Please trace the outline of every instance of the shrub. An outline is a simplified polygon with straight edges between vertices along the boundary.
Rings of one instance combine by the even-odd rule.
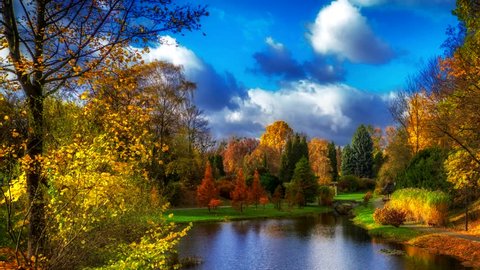
[[[213,209],[217,209],[217,208],[221,203],[222,202],[218,199],[211,199],[208,205],[208,207]]]
[[[359,178],[353,175],[347,175],[341,177],[338,183],[338,188],[340,191],[347,192],[353,192],[358,190],[359,184]]]
[[[332,205],[334,196],[335,196],[335,192],[334,189],[328,186],[320,186],[319,189],[319,204],[327,206]]]
[[[234,184],[232,181],[224,179],[225,180],[221,180],[217,181],[217,188],[219,192],[219,196],[226,199],[231,199],[230,194],[233,190],[234,188]]]
[[[407,167],[399,176],[396,182],[399,188],[422,188],[432,190],[450,191],[452,185],[447,180],[446,173],[444,167],[444,162],[447,156],[446,152],[438,148],[429,148],[420,151],[412,158]]]
[[[389,205],[393,208],[407,212],[406,213],[407,219],[419,222],[423,222],[429,225],[445,225],[446,221],[447,221],[448,209],[450,203],[450,199],[449,195],[441,191],[433,191],[422,189],[409,188],[397,190],[393,193]]]
[[[360,178],[362,179],[358,179],[358,190],[374,190],[376,185],[376,181],[374,179],[364,178]]]
[[[374,218],[375,222],[383,225],[392,225],[396,227],[398,227],[404,223],[406,219],[406,213],[403,211],[393,208],[386,206],[385,207],[380,209],[380,208],[376,209],[373,215],[373,220]]]
[[[368,191],[363,198],[364,203],[368,203],[369,201],[373,196],[371,191]]]

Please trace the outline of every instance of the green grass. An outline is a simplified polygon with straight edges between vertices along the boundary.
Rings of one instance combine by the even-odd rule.
[[[304,216],[313,214],[329,212],[332,208],[319,206],[307,206],[303,208],[293,207],[295,208],[288,208],[285,206],[281,211],[274,208],[273,204],[268,204],[264,210],[263,206],[258,206],[257,210],[253,205],[244,209],[243,212],[238,211],[231,207],[225,207],[219,208],[210,212],[206,208],[192,209],[172,209],[167,211],[165,215],[173,214],[173,217],[168,217],[167,220],[177,223],[201,222],[225,221],[246,219],[265,218],[292,217]]]
[[[363,197],[365,196],[366,192],[360,192],[356,193],[343,193],[339,194],[333,198],[335,199],[333,200],[341,200],[358,201],[363,201]]]
[[[390,240],[401,241],[403,242],[422,235],[422,233],[416,230],[410,228],[402,227],[396,227],[389,225],[384,225],[376,224],[373,218],[373,213],[375,210],[374,206],[370,203],[366,206],[360,206],[354,209],[355,217],[353,220],[355,224],[364,228],[368,230],[370,235],[384,238]]]

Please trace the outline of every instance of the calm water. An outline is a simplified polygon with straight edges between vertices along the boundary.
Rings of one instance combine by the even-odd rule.
[[[223,270],[230,269],[240,270],[245,269],[270,269],[274,270],[289,269],[309,270],[318,269],[414,269],[465,269],[459,262],[450,257],[434,255],[416,248],[380,242],[370,237],[365,230],[353,225],[348,219],[330,214],[322,214],[318,216],[291,219],[259,220],[196,224],[180,244],[180,257],[191,256],[202,257],[204,263],[193,269]],[[397,250],[403,250],[406,255],[402,256],[386,255],[380,249]]]

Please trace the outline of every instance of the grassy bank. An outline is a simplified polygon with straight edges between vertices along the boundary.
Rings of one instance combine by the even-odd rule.
[[[263,205],[256,208],[252,206],[245,208],[243,212],[238,211],[231,207],[222,207],[210,212],[206,208],[174,209],[167,211],[166,215],[173,214],[173,216],[166,219],[178,223],[220,221],[240,220],[244,219],[265,218],[293,217],[304,216],[314,214],[323,213],[331,211],[330,207],[314,206],[312,205],[301,208],[293,207],[295,208],[289,208],[285,205],[280,211],[274,208],[273,204],[268,204],[264,209]]]
[[[354,209],[355,217],[353,220],[355,224],[364,228],[368,230],[370,235],[377,237],[381,237],[385,239],[404,242],[419,236],[423,234],[423,233],[413,229],[405,227],[396,227],[389,225],[382,225],[376,224],[373,218],[373,214],[376,208],[370,203],[365,206],[360,206]]]
[[[358,192],[356,193],[341,193],[334,197],[334,200],[341,201],[345,200],[348,201],[355,201],[362,202],[363,200],[364,195],[365,197],[366,192]]]

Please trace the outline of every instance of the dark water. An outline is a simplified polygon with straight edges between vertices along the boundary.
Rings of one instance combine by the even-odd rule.
[[[411,269],[465,269],[458,261],[450,257],[431,254],[420,249],[396,244],[385,243],[371,238],[366,231],[352,224],[348,219],[330,214],[323,214],[316,216],[288,219],[253,220],[229,222],[196,224],[180,244],[180,257],[193,256],[201,257],[204,263],[192,269],[224,270],[229,269],[241,270],[246,269],[270,269],[274,270],[291,269],[307,270],[314,269]],[[388,255],[379,250],[392,249],[401,250],[406,253],[402,256]]]

